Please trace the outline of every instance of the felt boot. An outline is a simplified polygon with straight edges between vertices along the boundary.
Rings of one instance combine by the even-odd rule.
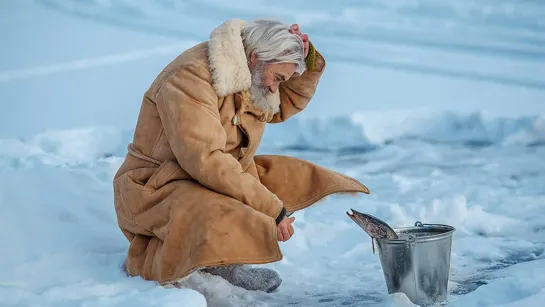
[[[282,281],[282,280],[277,272],[273,270],[265,268],[251,268],[245,265],[229,265],[227,266],[209,267],[200,271],[222,277],[230,283],[236,286],[249,290],[263,291],[269,293],[273,291],[279,287]]]

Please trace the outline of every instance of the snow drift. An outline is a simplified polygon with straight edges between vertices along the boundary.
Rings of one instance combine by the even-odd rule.
[[[295,148],[307,150],[329,150],[358,149],[365,150],[403,140],[416,140],[427,142],[461,145],[473,147],[514,145],[535,146],[545,142],[545,119],[542,115],[513,118],[487,116],[480,112],[466,114],[451,112],[432,112],[428,111],[420,113],[414,112],[390,112],[386,114],[379,112],[357,113],[353,115],[325,119],[295,117],[280,125],[268,125],[263,142],[264,146],[276,146],[286,148]]]

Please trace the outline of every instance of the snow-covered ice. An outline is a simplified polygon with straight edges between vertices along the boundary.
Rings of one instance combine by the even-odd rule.
[[[263,1],[150,1],[0,0],[0,90],[2,111],[0,115],[0,240],[3,244],[0,260],[0,306],[413,306],[403,294],[388,295],[378,256],[372,254],[370,238],[344,214],[351,208],[377,216],[394,226],[410,226],[416,221],[454,225],[449,294],[445,306],[484,307],[513,307],[540,306],[545,299],[545,20],[545,6],[538,1],[492,0],[451,2],[391,0],[298,2],[279,0],[273,4]],[[160,69],[180,51],[198,41],[206,39],[211,29],[230,17],[278,17],[301,24],[329,60],[328,67],[315,99],[304,113],[281,125],[269,125],[259,153],[277,153],[301,157],[357,178],[371,188],[372,195],[330,197],[313,207],[296,214],[295,236],[281,246],[285,259],[265,266],[277,269],[285,280],[277,293],[269,294],[247,291],[233,287],[218,277],[194,275],[182,283],[185,289],[165,288],[138,278],[127,278],[120,270],[128,244],[116,225],[111,180],[125,154],[140,105],[141,96]]]

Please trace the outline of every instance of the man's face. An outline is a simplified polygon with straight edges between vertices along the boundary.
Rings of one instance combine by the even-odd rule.
[[[279,87],[280,83],[288,80],[292,77],[296,70],[296,65],[291,63],[266,64],[260,61],[256,61],[254,65],[250,68],[252,76],[252,85],[250,92],[252,99],[258,102],[266,102],[267,96],[277,92]]]
[[[296,65],[291,63],[280,63],[276,64],[267,64],[263,65],[262,72],[260,76],[260,85],[269,88],[270,93],[275,93],[278,89],[280,83],[288,80],[292,77],[296,70]]]

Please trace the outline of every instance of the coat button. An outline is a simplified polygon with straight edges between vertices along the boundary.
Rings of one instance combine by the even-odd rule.
[[[240,148],[240,153],[241,157],[244,157],[247,153],[248,149],[247,147],[244,147]]]
[[[240,124],[240,120],[239,115],[235,115],[232,119],[232,121],[233,125],[238,126]]]

